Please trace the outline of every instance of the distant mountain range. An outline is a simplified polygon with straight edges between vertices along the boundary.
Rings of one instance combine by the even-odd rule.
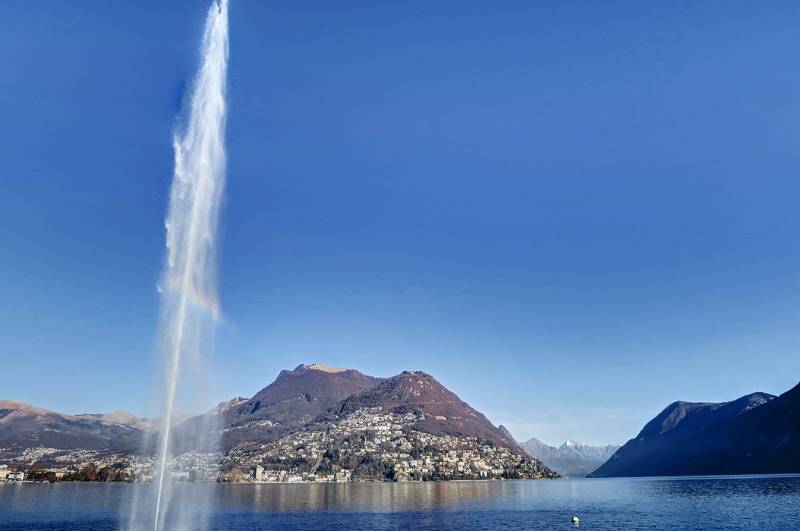
[[[602,463],[608,460],[621,446],[616,444],[600,445],[598,446],[585,444],[575,441],[567,440],[559,447],[559,451],[566,455],[570,455],[582,460],[589,462],[597,462]]]
[[[566,477],[585,477],[609,459],[620,446],[614,445],[595,446],[583,444],[568,440],[558,448],[546,444],[534,437],[520,444],[529,455],[540,460],[551,469]]]
[[[645,426],[635,438],[629,441],[613,455],[611,459],[592,473],[591,477],[628,476],[775,473],[800,472],[800,385],[777,397],[764,393],[754,393],[730,402],[718,403],[675,402],[671,404]]]
[[[20,402],[4,400],[0,402],[0,448],[20,448],[43,447],[66,449],[82,448],[91,449],[115,448],[121,450],[133,450],[140,444],[142,431],[149,428],[149,421],[124,412],[96,415],[65,415]]]

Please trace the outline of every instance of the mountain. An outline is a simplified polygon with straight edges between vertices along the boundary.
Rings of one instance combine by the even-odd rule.
[[[331,411],[336,415],[342,416],[366,408],[380,407],[385,411],[400,414],[411,412],[422,413],[421,418],[415,422],[414,428],[422,432],[434,435],[452,435],[462,437],[473,437],[491,442],[519,453],[525,452],[509,434],[505,433],[496,427],[482,414],[475,410],[431,376],[423,372],[411,372],[405,371],[366,390],[348,397]]]
[[[559,477],[538,460],[527,455],[506,430],[500,429],[429,375],[422,372],[404,372],[346,398],[301,428],[288,432],[277,440],[242,442],[230,449],[223,459],[223,468],[231,478],[258,467],[268,481],[367,480],[500,479],[534,479]]]
[[[717,436],[722,451],[720,456],[727,464],[735,462],[738,473],[765,473],[800,472],[800,384],[780,396],[720,426]]]
[[[520,444],[529,455],[541,460],[544,464],[566,477],[585,477],[604,463],[619,446],[617,445],[595,446],[586,445],[572,441],[567,441],[558,448],[545,444],[534,437]]]
[[[222,415],[219,424],[223,430],[222,437],[223,447],[228,448],[238,443],[256,440],[273,440],[308,423],[322,413],[355,393],[369,389],[379,384],[384,379],[368,376],[356,370],[335,368],[320,364],[301,365],[292,370],[282,370],[274,381],[247,400],[239,399],[211,414]]]
[[[514,439],[514,438],[510,432],[503,424],[497,426],[498,429],[502,434],[510,439]]]
[[[0,401],[0,448],[8,450],[42,447],[60,449],[108,449],[123,451],[136,448],[142,437],[146,424],[144,420],[123,412],[95,415],[66,415],[20,402],[10,401]]]
[[[612,444],[597,446],[589,445],[574,441],[567,440],[559,447],[559,451],[564,455],[573,456],[580,460],[592,463],[602,464],[610,458],[621,446]]]
[[[645,426],[637,436],[618,450],[610,460],[591,475],[597,477],[622,476],[730,474],[800,472],[800,385],[777,397],[764,393],[754,393],[729,402],[711,403],[676,402],[671,404]]]

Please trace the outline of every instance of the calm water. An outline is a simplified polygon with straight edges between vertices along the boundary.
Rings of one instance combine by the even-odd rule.
[[[800,476],[731,476],[696,478],[652,478],[533,481],[460,482],[413,484],[333,484],[181,485],[185,489],[214,489],[216,502],[210,509],[210,529],[358,529],[434,528],[439,529],[488,529],[493,528],[574,529],[569,520],[574,513],[581,517],[580,529],[740,529],[779,530],[800,528]],[[0,529],[46,529],[89,530],[116,529],[124,518],[128,497],[142,485],[116,484],[0,484]]]

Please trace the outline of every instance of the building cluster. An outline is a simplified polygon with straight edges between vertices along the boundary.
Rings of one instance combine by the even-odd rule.
[[[92,450],[72,450],[68,451],[45,448],[34,448],[25,451],[7,464],[0,465],[0,481],[111,481],[148,482],[152,480],[155,461],[154,456],[142,456],[131,454],[108,453]],[[214,481],[218,480],[220,453],[185,453],[172,458],[168,465],[174,478],[180,481]]]
[[[296,483],[312,481],[317,482],[346,482],[351,481],[351,471],[346,469],[341,469],[333,473],[326,474],[309,472],[299,472],[297,471],[268,469],[261,465],[256,465],[250,472],[249,479],[255,482],[273,482]]]
[[[205,482],[217,480],[219,472],[219,466],[221,454],[212,452],[206,453],[187,452],[179,455],[173,458],[169,464],[173,477],[179,481],[201,481]]]
[[[5,463],[0,466],[0,480],[11,481],[47,481],[51,482],[66,480],[85,480],[85,473],[93,478],[98,471],[105,470],[101,475],[102,478],[127,478],[129,473],[126,463],[135,458],[126,454],[111,453],[95,450],[66,450],[43,447],[37,447],[14,451],[10,448],[0,448],[0,457]]]
[[[534,479],[550,477],[551,473],[536,461],[511,449],[472,437],[430,434],[414,429],[414,425],[425,418],[423,414],[415,412],[400,414],[385,411],[379,407],[360,409],[354,413],[310,426],[271,443],[242,445],[231,450],[223,460],[229,468],[247,469],[251,474],[239,476],[246,480],[260,482],[280,481],[285,482],[314,481],[334,482],[355,480],[408,481],[469,479]]]
[[[66,450],[46,447],[34,447],[15,451],[9,448],[0,448],[0,459],[12,464],[16,467],[23,468],[39,464],[55,470],[60,469],[68,470],[78,468],[92,464],[99,467],[110,466],[121,461],[131,460],[130,454],[116,453],[111,453],[107,451],[82,449]]]
[[[238,430],[246,430],[255,427],[268,429],[276,425],[271,421],[267,419],[261,419],[245,422],[224,428],[220,433],[226,433]]]
[[[0,465],[0,482],[25,481],[25,475],[24,471],[18,471],[12,470],[6,465]]]

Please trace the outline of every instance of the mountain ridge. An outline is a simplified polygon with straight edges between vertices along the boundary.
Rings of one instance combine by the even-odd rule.
[[[611,454],[618,449],[619,445],[609,445],[597,446],[587,445],[568,440],[559,447],[549,445],[533,437],[520,443],[528,454],[540,460],[546,465],[557,472],[567,477],[585,477],[604,463]]]
[[[662,475],[690,475],[768,473],[787,473],[800,471],[800,384],[777,397],[761,392],[752,393],[731,401],[718,403],[677,401],[670,404],[642,428],[638,435],[620,448],[609,461],[593,473],[592,477]]]
[[[16,448],[27,447],[46,447],[66,450],[79,448],[98,449],[106,448],[124,451],[134,449],[139,443],[143,430],[136,426],[112,421],[103,417],[109,414],[96,414],[67,415],[19,401],[0,400],[0,447]],[[137,418],[130,413],[130,418]]]

